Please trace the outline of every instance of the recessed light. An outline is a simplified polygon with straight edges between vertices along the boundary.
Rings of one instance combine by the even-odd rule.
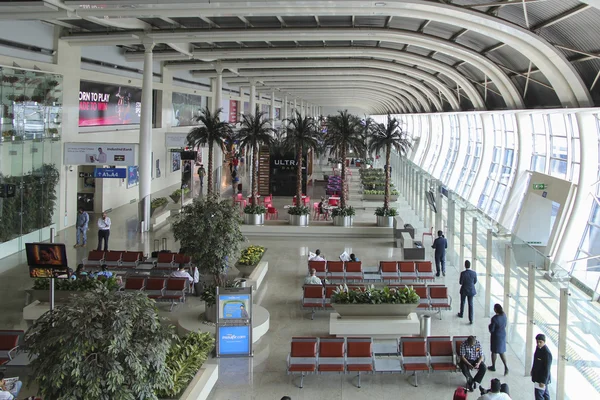
[[[387,4],[384,2],[377,2],[373,4],[376,6],[384,6]]]

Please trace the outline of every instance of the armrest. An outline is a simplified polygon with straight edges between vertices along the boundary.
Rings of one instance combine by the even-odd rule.
[[[16,354],[17,351],[19,347],[18,345],[16,346],[10,350],[8,352],[8,357],[11,361],[13,359]],[[14,352],[15,353],[13,356],[12,353]]]

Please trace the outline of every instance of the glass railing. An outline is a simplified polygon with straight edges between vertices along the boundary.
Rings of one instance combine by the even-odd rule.
[[[503,305],[509,320],[507,336],[508,347],[517,355],[523,372],[528,375],[535,346],[534,336],[543,332],[547,339],[547,344],[553,355],[551,397],[555,398],[558,391],[564,392],[564,399],[600,398],[600,326],[597,321],[600,313],[600,303],[590,300],[590,296],[573,285],[571,271],[563,266],[553,263],[549,259],[451,190],[448,197],[442,196],[442,218],[445,222],[447,236],[453,243],[447,254],[447,263],[459,266],[467,259],[472,261],[478,274],[478,295],[474,298],[486,311],[486,315],[492,314],[495,302]],[[405,180],[411,182],[409,174],[421,174],[432,181],[436,179],[410,161],[399,157],[396,166],[399,172],[395,177],[397,187],[409,189],[400,193],[412,203],[418,185],[405,185]],[[465,210],[463,231],[464,241],[461,260],[461,209]],[[422,205],[418,217],[425,222],[427,210]],[[450,207],[454,207],[454,230],[449,220],[451,214]],[[564,377],[557,377],[559,363],[564,368]],[[477,219],[477,234],[473,237],[473,219]],[[559,354],[558,347],[561,342],[565,344],[565,353]],[[565,298],[561,315],[561,295]],[[428,217],[435,222],[435,215]],[[419,209],[413,205],[415,212]],[[561,331],[561,316],[563,327]]]

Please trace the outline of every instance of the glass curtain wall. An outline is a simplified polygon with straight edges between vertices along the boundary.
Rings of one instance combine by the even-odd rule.
[[[49,228],[57,223],[59,200],[59,167],[61,163],[61,150],[62,76],[49,73],[12,68],[0,67],[0,100],[1,112],[0,129],[2,133],[0,145],[0,224],[3,228],[0,232],[0,258],[23,249],[26,242],[35,242],[49,239]]]

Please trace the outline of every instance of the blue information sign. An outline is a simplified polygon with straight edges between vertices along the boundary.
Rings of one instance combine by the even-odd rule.
[[[94,168],[94,178],[116,178],[125,179],[127,176],[127,169],[123,168]]]
[[[248,355],[251,353],[250,332],[250,326],[245,325],[243,326],[219,326],[217,334],[218,336],[218,355]]]
[[[249,294],[219,294],[219,319],[249,319],[251,311],[250,296]]]

